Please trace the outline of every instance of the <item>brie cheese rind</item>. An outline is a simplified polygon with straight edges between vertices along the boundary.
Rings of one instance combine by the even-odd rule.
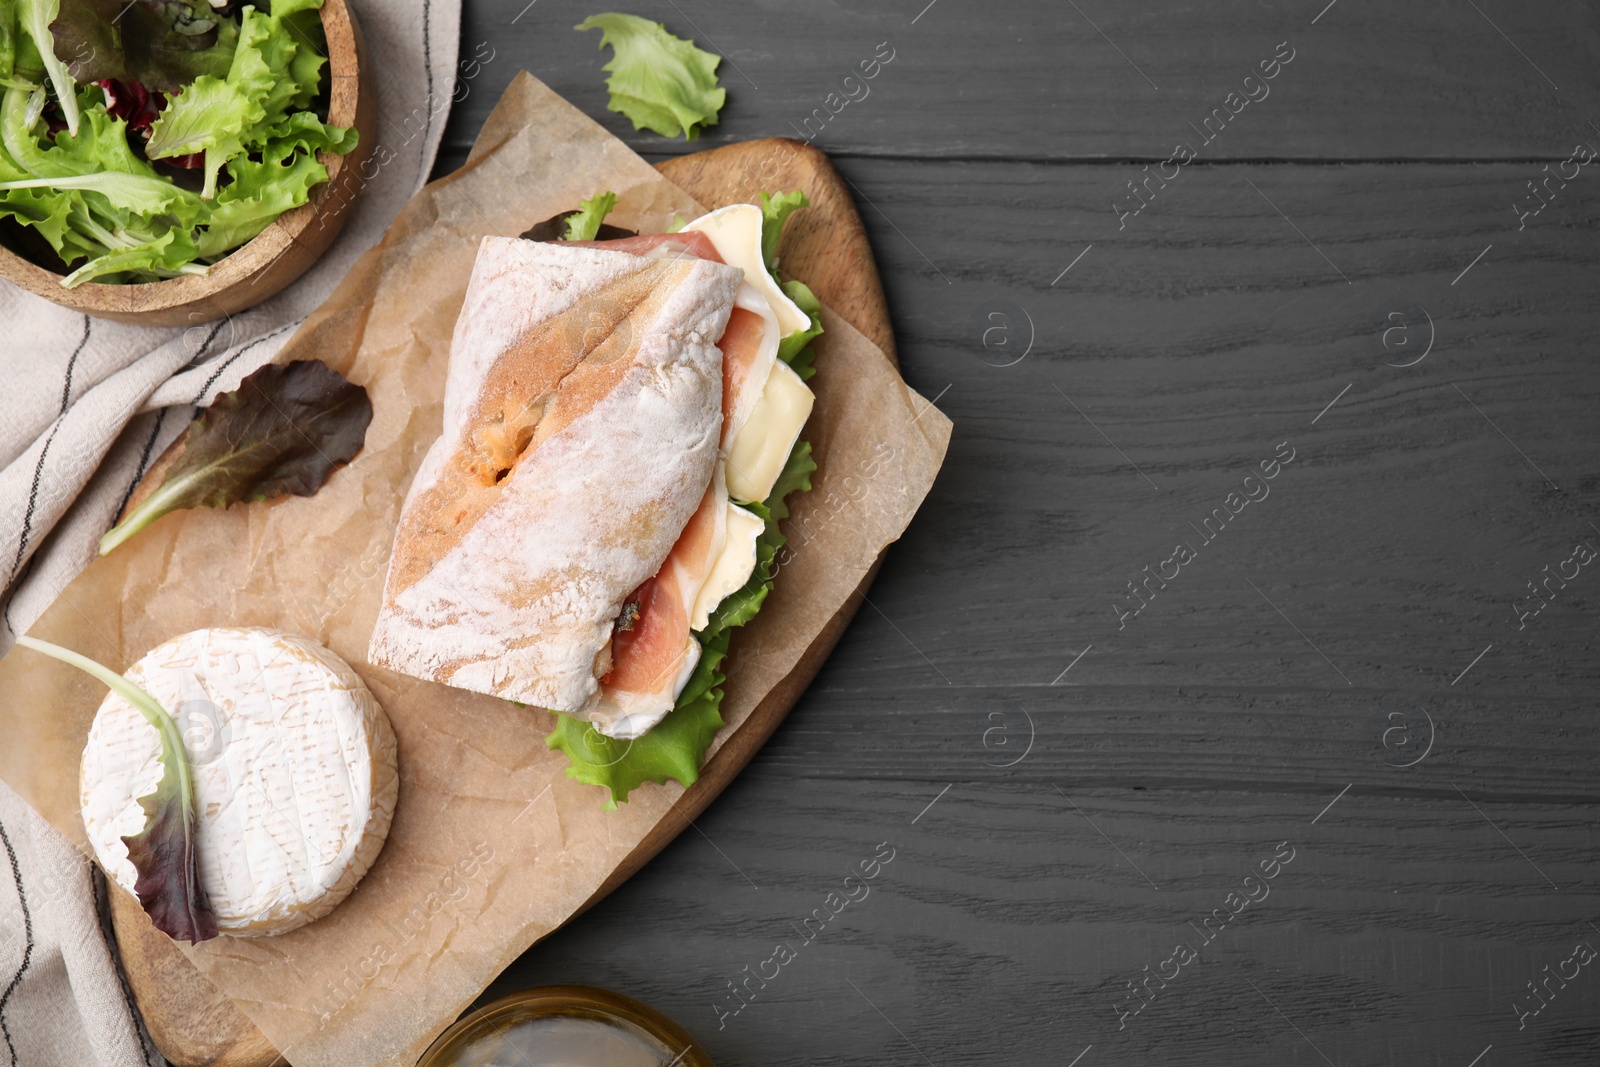
[[[686,224],[680,232],[699,232],[708,236],[722,260],[745,270],[747,282],[754,286],[770,307],[783,336],[809,328],[810,318],[784,292],[766,268],[762,253],[764,214],[760,207],[747,203],[736,203],[710,212]]]
[[[184,738],[194,778],[197,811],[196,852],[199,884],[223,934],[274,935],[293,930],[331,912],[354,888],[382,850],[396,804],[398,779],[395,738],[385,712],[354,671],[335,654],[309,639],[275,630],[222,628],[193,631],[160,644],[125,673],[174,717]],[[140,833],[147,817],[137,799],[152,792],[161,777],[159,734],[128,701],[113,692],[105,698],[92,724],[81,764],[80,801],[87,836],[102,870],[132,894],[138,875],[122,838]]]
[[[725,330],[743,271],[695,257],[651,258],[603,249],[486,236],[479,251],[453,338],[445,395],[443,433],[427,454],[405,502],[369,654],[372,662],[410,675],[549,709],[583,715],[599,699],[599,678],[609,671],[611,632],[627,596],[658,571],[710,484],[721,437],[722,363],[715,343]]]

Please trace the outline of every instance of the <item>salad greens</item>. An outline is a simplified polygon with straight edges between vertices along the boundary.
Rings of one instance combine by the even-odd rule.
[[[208,906],[198,879],[196,841],[198,818],[192,770],[180,731],[171,716],[152,696],[120,674],[74,651],[26,636],[18,636],[17,643],[61,661],[90,674],[133,705],[159,734],[161,776],[153,792],[138,799],[147,819],[139,835],[123,838],[138,875],[134,892],[155,926],[173,938],[194,943],[219,936],[215,918]]]
[[[566,229],[562,239],[568,241],[590,241],[595,239],[606,217],[616,206],[617,196],[614,192],[608,191],[595,197],[580,202],[580,210],[567,217]]]
[[[158,487],[100,540],[99,553],[104,555],[170,511],[202,506],[225,507],[238,502],[255,502],[286,494],[314,496],[337,466],[351,460],[361,449],[373,409],[364,387],[351,383],[319,361],[296,361],[286,365],[266,364],[245,378],[236,391],[219,394],[210,406],[199,414],[173,445],[176,457]]]
[[[248,5],[235,17],[213,10],[205,0],[0,0],[0,219],[11,218],[44,239],[69,269],[61,284],[69,288],[88,281],[134,282],[205,273],[210,264],[255,236],[285,211],[308,202],[311,190],[329,178],[317,152],[348,153],[357,143],[355,130],[327,125],[313,109],[322,89],[320,0],[274,0],[269,14]],[[200,181],[187,178],[195,168],[204,171]]]
[[[593,15],[575,27],[578,31],[602,30],[600,49],[611,45],[615,57],[601,69],[610,74],[606,84],[610,94],[608,108],[632,120],[635,130],[647,128],[668,138],[683,134],[688,141],[696,140],[703,126],[715,125],[727,93],[717,85],[716,69],[722,57],[697,48],[693,42],[669,34],[663,25],[634,15],[613,12]]]
[[[762,254],[768,269],[777,271],[777,248],[788,216],[795,211],[811,205],[804,191],[796,190],[772,196],[764,192],[760,194],[760,204],[763,214],[762,239]]]
[[[139,83],[151,90],[175,93],[201,75],[224,76],[229,68],[238,38],[238,24],[213,9],[205,0],[60,0],[58,15],[49,24],[56,50],[73,79],[82,85],[110,79]]]
[[[598,733],[589,722],[558,712],[556,729],[547,738],[547,747],[564,752],[570,761],[566,774],[577,781],[608,788],[604,809],[613,810],[637,787],[648,781],[663,784],[671,778],[687,786],[695,783],[704,754],[723,722],[720,711],[725,676],[718,668],[727,655],[733,629],[753,619],[773,587],[778,567],[777,555],[787,542],[779,524],[789,516],[788,496],[811,490],[810,474],[817,469],[809,441],[797,441],[766,502],[741,505],[762,519],[765,527],[757,539],[757,566],[744,587],[725,598],[713,611],[705,628],[694,634],[702,648],[700,660],[672,710],[662,721],[637,740],[617,740]],[[792,280],[783,284],[786,293],[811,317],[811,328],[793,333],[780,342],[778,356],[804,379],[814,376],[812,340],[822,332],[819,301],[804,284]],[[773,252],[788,214],[806,203],[803,193],[779,195],[774,202],[793,205],[775,215],[769,211],[764,224],[763,247],[770,235]]]
[[[68,133],[77,135],[80,119],[77,100],[74,94],[74,82],[64,62],[58,58],[53,46],[47,48],[45,42],[50,41],[50,24],[58,12],[58,0],[14,0],[15,14],[10,16],[18,21],[31,40],[34,47],[33,53],[54,89]],[[13,5],[5,4],[1,8]]]

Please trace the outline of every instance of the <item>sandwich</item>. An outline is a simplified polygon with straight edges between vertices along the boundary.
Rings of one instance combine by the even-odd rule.
[[[717,708],[730,630],[752,618],[771,587],[786,494],[809,487],[810,449],[799,437],[813,406],[809,341],[821,332],[816,298],[799,282],[781,283],[771,266],[783,221],[806,201],[799,193],[721,208],[670,233],[637,235],[603,224],[616,198],[607,193],[516,238],[483,238],[452,339],[441,434],[428,451],[404,502],[368,657],[374,665],[558,714],[550,746],[567,752],[573,777],[611,788],[611,805],[642,781],[694,781],[703,751],[722,723]]]

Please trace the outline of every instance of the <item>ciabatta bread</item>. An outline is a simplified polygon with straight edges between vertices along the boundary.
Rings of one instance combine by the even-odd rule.
[[[404,505],[369,656],[372,662],[410,675],[550,709],[582,714],[594,704],[607,669],[613,625],[629,593],[656,574],[705,494],[716,463],[721,430],[722,355],[717,348],[744,272],[693,256],[651,258],[615,251],[487,236],[482,243],[453,338],[445,395],[443,433],[426,455]]]

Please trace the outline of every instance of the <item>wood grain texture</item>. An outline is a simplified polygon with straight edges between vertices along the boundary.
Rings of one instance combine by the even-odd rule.
[[[810,137],[835,159],[863,156],[1080,160],[1163,159],[1235,91],[1249,92],[1242,82],[1286,40],[1295,57],[1239,113],[1201,154],[1208,159],[1564,159],[1574,140],[1591,136],[1589,104],[1600,95],[1600,7],[1592,2],[1458,3],[1352,2],[1235,0],[1203,4],[1021,1],[990,5],[957,0],[860,3],[825,0],[761,0],[751,3],[644,0],[628,8],[726,57],[718,72],[730,99],[718,122],[692,144],[666,141],[608,111],[598,34],[571,30],[596,9],[577,0],[475,0],[463,6],[462,53],[468,94],[456,106],[446,147],[463,152],[515,70],[525,67],[636,148],[664,154],[764,136]],[[864,83],[859,68],[882,43],[895,57]]]
[[[286,1063],[262,1033],[181,954],[166,935],[155,928],[135,898],[114,884],[108,883],[112,920],[128,984],[152,1040],[174,1067],[274,1067]]]
[[[500,90],[525,66],[649,157],[794,130],[885,39],[897,56],[817,137],[853,186],[892,308],[904,375],[957,423],[941,480],[880,573],[872,598],[789,716],[717,803],[634,879],[511,965],[483,1000],[529,986],[583,981],[636,995],[678,1018],[722,1064],[1318,1065],[1590,1067],[1600,1055],[1600,978],[1589,967],[1521,1027],[1512,1006],[1582,938],[1595,945],[1598,619],[1588,570],[1520,630],[1511,605],[1600,523],[1594,292],[1600,277],[1600,177],[1589,167],[1521,230],[1512,207],[1577,140],[1590,142],[1600,24],[1594,4],[1229,3],[1120,5],[1022,0],[1005,5],[683,1],[630,7],[721,53],[730,106],[699,142],[664,141],[607,112],[598,40],[568,29],[594,9],[566,0],[467,0],[462,74],[438,172],[457,166]],[[1252,906],[1124,1028],[1114,1008],[1281,840],[1299,849],[1260,907]],[[1111,205],[1284,39],[1298,50],[1291,65],[1125,227]],[[1124,629],[1111,606],[1284,440],[1297,458]],[[748,976],[885,839],[898,858],[735,1016],[728,983]],[[1411,305],[1433,316],[1434,346],[1425,360],[1381,342],[1402,311],[1408,344],[1425,338]],[[1034,344],[1012,367],[983,338],[990,340]]]
[[[351,206],[366,180],[360,173],[375,144],[377,111],[372,92],[363,91],[366,48],[357,17],[342,0],[325,0],[321,14],[328,45],[329,96],[328,123],[357,129],[358,145],[344,156],[324,151],[317,157],[328,172],[328,180],[311,191],[309,202],[282,214],[256,237],[221,260],[209,272],[151,283],[120,285],[89,282],[72,289],[61,288],[60,276],[0,246],[0,277],[48,300],[96,317],[144,326],[189,326],[241,312],[275,295],[310,268],[344,228]]]
[[[813,205],[796,216],[780,250],[786,273],[806,280],[821,299],[894,357],[892,329],[866,232],[843,183],[823,152],[797,142],[769,138],[661,163],[661,172],[709,208],[756,200],[760,191],[802,189]],[[195,969],[171,940],[155,931],[134,902],[119,896],[114,916],[127,976],[152,1035],[169,1060],[181,1067],[267,1067],[281,1061],[277,1052],[257,1028]],[[768,694],[742,726],[703,767],[700,778],[676,803],[681,818],[662,821],[626,858],[580,910],[580,914],[621,885],[690,825],[749,762],[806,688],[848,626],[882,564],[882,556],[859,585],[858,594],[814,639],[793,671]],[[128,512],[157,486],[175,454],[171,449],[156,462],[123,511]],[[737,634],[729,654],[738,655]]]
[[[840,158],[873,242],[907,380],[955,420],[950,456],[920,516],[887,560],[865,609],[776,734],[717,803],[637,878],[512,965],[485,997],[556,980],[605,984],[655,1004],[681,1020],[722,1064],[989,1063],[1110,1064],[1472,1064],[1589,1065],[1600,1052],[1600,984],[1584,972],[1519,1029],[1528,987],[1596,932],[1599,731],[1593,718],[1600,577],[1585,569],[1532,618],[1528,587],[1585,542],[1600,549],[1593,292],[1600,275],[1600,187],[1587,167],[1521,228],[1512,208],[1541,164],[1194,163],[1122,226],[1108,205],[1140,165],[1038,161],[1032,116],[995,112],[1014,159],[943,160],[919,156],[910,112],[886,144],[908,158]],[[1114,1007],[1283,839],[1301,848],[1272,891],[1123,1029]],[[735,1017],[729,982],[745,981],[881,840],[902,850],[867,901],[850,905]],[[1191,531],[1286,440],[1296,457],[1207,544]],[[1198,555],[1124,627],[1113,607],[1184,539]],[[1320,155],[1362,157],[1359,139],[1327,137]],[[1417,122],[1449,119],[1437,102]]]

